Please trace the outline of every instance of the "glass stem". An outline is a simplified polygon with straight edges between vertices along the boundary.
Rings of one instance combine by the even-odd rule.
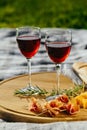
[[[29,59],[27,58],[28,70],[28,84],[30,88],[31,86],[31,59]]]
[[[56,68],[57,80],[57,96],[59,93],[60,81],[60,76],[61,68],[61,64],[56,64]]]

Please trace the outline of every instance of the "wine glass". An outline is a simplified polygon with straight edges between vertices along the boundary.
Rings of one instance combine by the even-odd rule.
[[[65,61],[68,56],[70,52],[71,48],[72,35],[70,34],[72,34],[70,30],[66,29],[51,29],[53,30],[49,30],[46,32],[45,43],[46,48],[48,55],[53,62],[55,63],[56,67],[57,78],[57,82],[56,95],[59,95],[60,85],[60,77],[61,63]]]
[[[23,88],[24,89],[26,90],[27,88],[30,89],[28,88],[33,89],[34,89],[34,88],[31,83],[31,58],[37,53],[40,46],[41,35],[40,28],[38,27],[20,27],[16,29],[16,38],[18,45],[19,48],[21,52],[27,60],[28,68],[28,70],[29,82],[27,87]]]

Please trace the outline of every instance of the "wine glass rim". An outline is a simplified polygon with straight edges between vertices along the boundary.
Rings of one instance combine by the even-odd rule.
[[[16,30],[23,29],[25,28],[26,29],[28,28],[33,29],[31,28],[36,29],[40,30],[40,27],[32,26],[20,26],[22,27],[17,27]]]
[[[60,32],[64,32],[64,36],[66,33],[71,33],[72,35],[72,30],[71,29],[67,29],[57,28],[53,28],[46,30],[45,34],[46,32],[47,36],[49,34],[53,34],[54,33],[55,34],[59,32],[60,30]],[[61,35],[61,34],[60,33],[60,35]]]

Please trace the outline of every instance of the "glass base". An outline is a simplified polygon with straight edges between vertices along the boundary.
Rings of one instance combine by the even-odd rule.
[[[19,89],[22,91],[27,92],[25,91],[30,91],[37,90],[38,92],[39,88],[36,86],[30,85],[32,86],[28,85],[26,87]]]

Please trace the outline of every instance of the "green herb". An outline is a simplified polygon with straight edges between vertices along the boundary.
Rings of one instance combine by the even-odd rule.
[[[84,86],[82,85],[75,85],[73,88],[60,90],[59,94],[60,93],[61,94],[65,94],[69,97],[74,97],[78,95],[82,92],[84,91]]]
[[[48,96],[52,96],[56,95],[57,92],[56,89],[54,89],[49,93],[47,90],[43,89],[39,88],[41,87],[36,86],[35,89],[30,88],[24,89],[20,89],[16,90],[14,94],[17,96],[22,97],[36,96],[46,96],[44,97]],[[75,85],[74,87],[69,89],[65,89],[61,90],[60,88],[59,93],[60,94],[65,94],[70,97],[74,97],[78,95],[82,92],[84,91],[84,85]]]
[[[55,96],[57,93],[56,89],[53,89],[51,93],[50,92],[50,96]]]
[[[26,97],[31,96],[37,96],[35,95],[43,96],[44,95],[45,96],[48,92],[44,89],[39,88],[41,87],[35,86],[35,90],[33,87],[33,89],[30,87],[31,88],[21,89],[16,90],[14,94],[17,96],[21,97],[24,96]]]

